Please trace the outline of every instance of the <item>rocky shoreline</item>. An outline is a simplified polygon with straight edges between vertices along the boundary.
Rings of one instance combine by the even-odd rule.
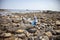
[[[16,13],[14,14],[12,13],[11,15],[7,14],[9,15],[5,15],[1,14],[0,17],[0,40],[60,40],[59,36],[60,38],[59,34],[60,36],[60,12],[59,14],[55,12],[56,13],[51,12],[47,12],[39,13],[41,12],[36,12],[36,13],[31,14],[33,13],[29,14],[28,13],[24,14],[20,14]],[[23,17],[27,18],[28,21],[28,17],[29,18],[33,19],[33,15],[35,14],[37,17],[38,21],[36,26],[34,27],[27,21],[24,22],[26,23],[22,23],[21,16],[25,16]]]

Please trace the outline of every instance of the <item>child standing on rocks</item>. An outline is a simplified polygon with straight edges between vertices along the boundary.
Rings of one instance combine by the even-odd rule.
[[[31,24],[33,24],[31,25],[35,27],[37,22],[38,22],[37,18],[34,14],[34,18]]]

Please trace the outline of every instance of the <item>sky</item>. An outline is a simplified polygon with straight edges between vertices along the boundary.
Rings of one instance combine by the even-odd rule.
[[[0,0],[0,9],[20,9],[27,10],[25,9],[34,10],[53,10],[60,11],[60,0]]]

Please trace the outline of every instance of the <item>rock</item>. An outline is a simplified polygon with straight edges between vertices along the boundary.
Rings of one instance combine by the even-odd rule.
[[[38,39],[43,40],[48,40],[50,39],[46,36],[40,36],[40,38]]]
[[[40,25],[40,22],[35,23],[38,25]]]
[[[4,40],[15,40],[15,38],[14,37],[10,37],[8,38],[4,38]]]
[[[49,37],[53,36],[52,35],[52,33],[48,31],[49,32],[45,32],[45,34]]]
[[[17,27],[9,26],[10,27],[6,27],[7,31],[12,33],[16,33],[15,32],[18,28]]]
[[[22,23],[21,22],[20,29],[24,29],[24,30],[28,29],[33,28],[30,24],[26,24]]]
[[[20,17],[17,15],[13,15],[11,18],[12,22],[15,23],[19,23],[20,21]]]
[[[56,25],[60,25],[60,21],[56,21]]]
[[[7,37],[11,36],[13,34],[9,33],[5,33],[4,35]]]
[[[12,24],[8,23],[6,24],[0,24],[3,26],[7,26],[7,27],[11,25]]]
[[[0,34],[4,31],[0,30]]]
[[[22,33],[20,34],[15,34],[15,36],[19,38],[23,39],[27,36],[26,35]]]
[[[1,37],[11,37],[13,35],[10,33],[2,33],[0,36]]]
[[[20,23],[12,23],[12,26],[15,27],[19,27],[20,25]]]
[[[18,33],[24,33],[25,30],[19,29],[15,32]]]
[[[29,33],[26,29],[24,32],[24,34],[28,37],[29,37]]]
[[[60,30],[55,30],[56,33],[60,34]]]
[[[36,28],[33,28],[26,30],[31,33],[34,33],[38,30]]]
[[[15,40],[23,40],[20,38],[15,38]]]
[[[34,34],[34,35],[39,36],[41,35],[40,31],[38,29]]]
[[[39,40],[37,36],[31,36],[33,37],[29,37],[28,40]]]
[[[3,33],[5,33],[5,31],[0,30],[0,35]]]
[[[21,20],[13,19],[12,18],[12,22],[15,23],[19,23],[20,21]]]

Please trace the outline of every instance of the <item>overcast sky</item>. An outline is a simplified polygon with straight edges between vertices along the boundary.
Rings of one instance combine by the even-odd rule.
[[[60,11],[60,0],[0,0],[0,9],[21,9],[26,10],[24,9],[35,10],[53,10]]]

